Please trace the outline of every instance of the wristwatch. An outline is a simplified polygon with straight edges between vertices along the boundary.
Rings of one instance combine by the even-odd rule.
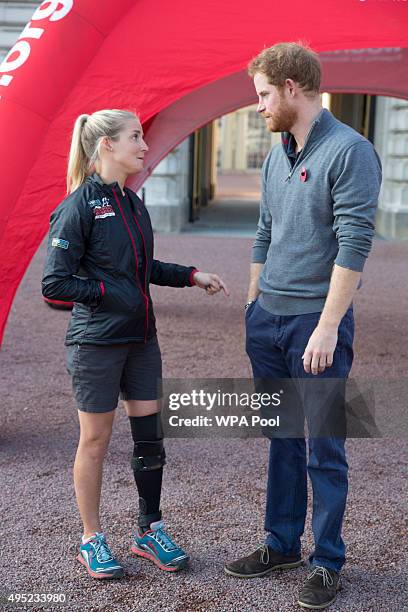
[[[252,300],[250,301],[247,303],[246,303],[244,307],[245,311],[249,308],[249,306],[256,300]]]

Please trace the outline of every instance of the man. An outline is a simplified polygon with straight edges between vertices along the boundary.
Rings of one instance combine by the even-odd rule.
[[[282,143],[272,148],[263,165],[260,217],[253,250],[246,315],[247,349],[255,379],[347,378],[352,365],[354,327],[352,303],[373,238],[375,214],[381,180],[381,164],[372,144],[354,130],[335,119],[329,111],[322,108],[319,94],[321,69],[317,55],[310,49],[294,43],[281,43],[263,51],[248,65],[259,99],[258,109],[271,132],[282,132]],[[294,568],[301,565],[300,540],[304,530],[307,505],[307,472],[313,488],[313,511],[312,524],[315,548],[309,559],[311,570],[298,598],[300,606],[312,609],[322,609],[334,601],[339,587],[339,574],[345,560],[345,547],[341,535],[348,485],[344,437],[310,437],[308,442],[309,458],[307,465],[305,438],[271,438],[265,524],[266,542],[251,554],[226,565],[227,574],[247,578],[267,575],[277,568]]]

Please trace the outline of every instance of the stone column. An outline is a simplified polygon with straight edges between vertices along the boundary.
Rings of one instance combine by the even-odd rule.
[[[241,109],[236,112],[236,123],[235,162],[235,166],[234,170],[238,172],[245,172],[247,169],[247,152],[248,112],[246,108],[245,109]]]
[[[178,232],[189,222],[189,195],[190,165],[189,142],[187,138],[162,160],[144,184],[145,190],[145,201],[152,221],[153,229],[159,232]]]
[[[222,116],[221,123],[219,133],[220,140],[222,144],[221,149],[221,172],[231,172],[235,167],[235,161],[233,152],[235,149],[235,114],[230,114]]]
[[[0,1],[0,64],[16,42],[24,27],[40,4],[40,0],[29,0],[9,1]]]
[[[375,146],[381,158],[383,169],[383,182],[379,202],[376,223],[376,228],[379,235],[389,239],[408,240],[408,101],[399,99],[384,97],[377,97],[376,113]]]

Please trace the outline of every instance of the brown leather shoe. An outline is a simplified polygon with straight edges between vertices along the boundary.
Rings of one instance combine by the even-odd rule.
[[[265,543],[257,548],[254,552],[247,556],[232,562],[225,565],[224,570],[227,574],[237,577],[244,578],[252,578],[264,576],[269,574],[273,571],[279,569],[289,569],[298,567],[302,564],[302,560],[300,556],[286,556],[274,550]]]

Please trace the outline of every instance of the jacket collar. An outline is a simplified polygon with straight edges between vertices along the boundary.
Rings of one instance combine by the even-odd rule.
[[[95,182],[101,186],[120,189],[119,183],[116,181],[112,183],[108,184],[103,182],[102,178],[95,172],[93,174],[88,177],[91,181]]]

